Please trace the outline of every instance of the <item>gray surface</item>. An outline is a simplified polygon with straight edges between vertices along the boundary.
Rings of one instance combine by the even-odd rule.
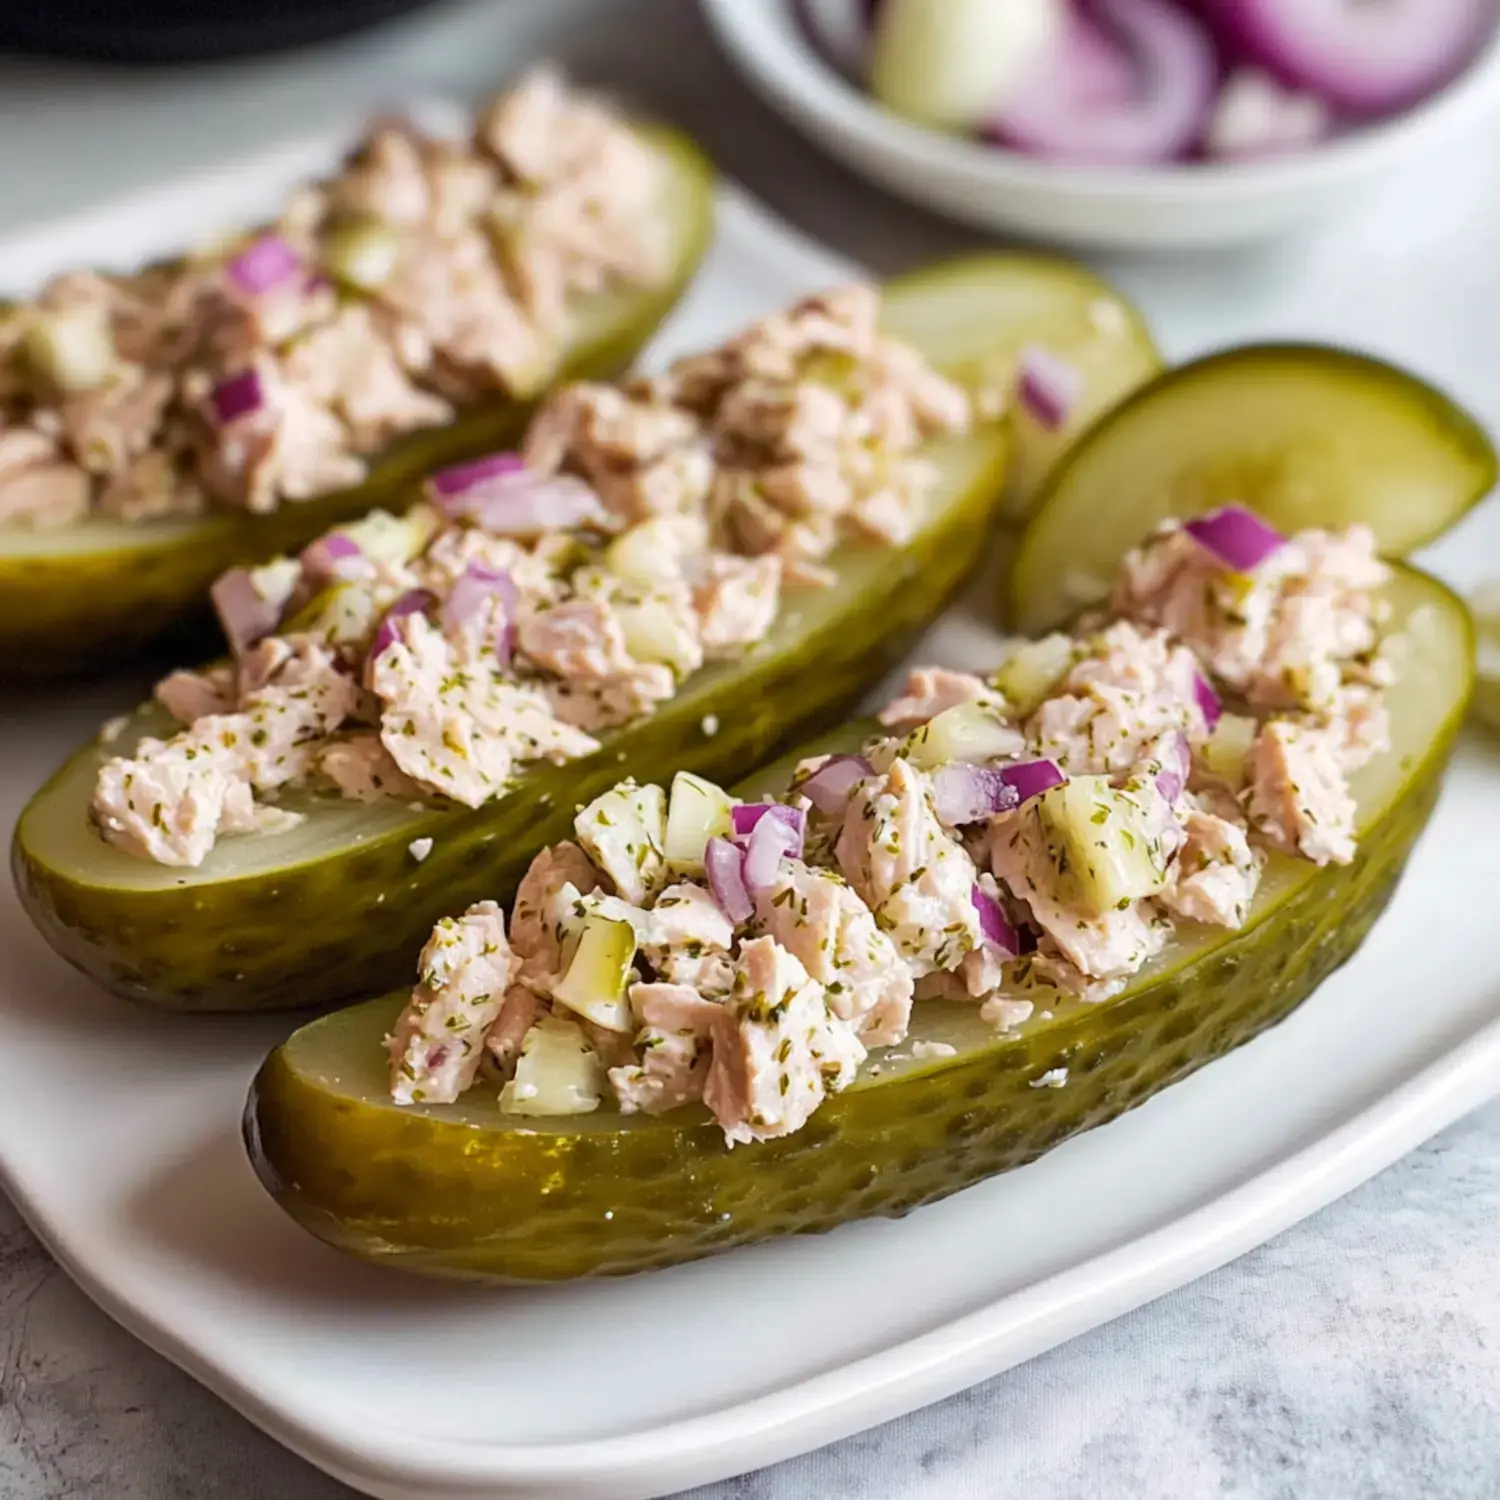
[[[1009,1374],[899,1423],[750,1478],[695,1492],[693,1500],[842,1500],[950,1500],[1023,1494],[1043,1500],[1122,1496],[1183,1500],[1228,1493],[1249,1500],[1482,1500],[1500,1492],[1500,1104],[1455,1128],[1331,1209],[1228,1268]],[[362,106],[429,90],[475,92],[540,51],[563,54],[583,76],[619,82],[664,114],[689,124],[725,168],[809,231],[878,267],[897,266],[965,244],[965,235],[878,195],[822,159],[750,97],[715,54],[688,0],[503,0],[447,5],[364,38],[282,60],[197,72],[115,73],[50,64],[0,62],[0,232],[356,113]],[[0,1500],[328,1500],[351,1493],[307,1468],[94,1311],[0,1202]],[[1247,329],[1306,330],[1294,293],[1297,265],[1327,249],[1315,237],[1303,247],[1183,263],[1112,267],[1143,298],[1170,346],[1232,287],[1235,321]],[[1435,362],[1479,331],[1463,319],[1435,327],[1422,290],[1444,280],[1444,248],[1456,230],[1415,176],[1388,189],[1409,194],[1410,222],[1432,228],[1404,290]],[[1495,202],[1500,151],[1474,151],[1472,193]]]

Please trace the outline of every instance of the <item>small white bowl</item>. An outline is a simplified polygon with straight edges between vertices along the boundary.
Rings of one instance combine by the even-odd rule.
[[[789,0],[702,0],[703,9],[721,44],[763,96],[833,155],[897,193],[978,226],[1096,247],[1171,249],[1220,246],[1265,238],[1330,213],[1421,152],[1438,149],[1487,107],[1500,102],[1500,33],[1459,79],[1411,111],[1306,151],[1273,160],[1241,164],[1195,164],[1139,169],[1069,167],[915,126],[884,110],[822,63],[797,27]]]

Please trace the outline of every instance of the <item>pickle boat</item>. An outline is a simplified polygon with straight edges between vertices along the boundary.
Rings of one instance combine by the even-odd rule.
[[[0,526],[0,681],[34,681],[96,670],[125,659],[181,622],[204,619],[203,641],[213,640],[205,608],[209,584],[227,568],[297,551],[330,527],[379,507],[399,511],[420,498],[422,476],[449,463],[510,444],[524,428],[536,401],[501,395],[470,403],[450,425],[410,433],[371,460],[368,477],[358,486],[283,505],[268,514],[218,512],[199,517],[124,522],[96,516],[57,530]],[[713,169],[695,145],[677,131],[653,125],[637,127],[663,169],[658,221],[667,228],[667,275],[651,286],[609,290],[577,301],[573,336],[556,378],[607,378],[625,369],[686,290],[712,237],[715,185]]]
[[[1077,1133],[1108,1121],[1280,1021],[1354,953],[1394,892],[1406,860],[1430,813],[1473,687],[1473,628],[1465,607],[1439,581],[1399,564],[1386,590],[1389,635],[1403,639],[1400,675],[1389,691],[1391,746],[1353,775],[1359,845],[1352,864],[1323,868],[1273,855],[1247,921],[1238,932],[1188,926],[1122,993],[1102,1003],[1068,999],[999,1035],[967,1004],[919,1002],[910,1040],[946,1044],[955,1054],[934,1061],[931,1047],[874,1054],[853,1086],[829,1099],[797,1134],[729,1151],[708,1112],[694,1106],[655,1117],[604,1112],[561,1118],[501,1114],[494,1089],[478,1090],[453,1105],[392,1104],[382,1042],[409,997],[405,991],[311,1022],[270,1055],[254,1083],[245,1113],[246,1144],[263,1183],[289,1215],[327,1243],[373,1261],[420,1273],[525,1281],[626,1273],[673,1265],[787,1233],[823,1231],[863,1217],[895,1216],[1033,1159]],[[747,798],[785,790],[796,756],[749,781]],[[806,747],[801,754],[858,747],[873,726],[864,725]]]
[[[17,824],[12,863],[23,904],[48,941],[67,960],[119,995],[183,1009],[250,1009],[340,1001],[375,994],[398,982],[436,919],[467,896],[509,896],[536,850],[566,835],[575,807],[631,773],[648,780],[677,768],[731,781],[765,760],[777,747],[838,719],[854,698],[897,661],[915,632],[939,611],[980,559],[1004,484],[1007,429],[985,422],[964,437],[930,442],[920,451],[937,467],[938,483],[926,515],[906,546],[847,545],[829,557],[836,583],[790,596],[769,635],[742,659],[695,672],[657,712],[604,735],[600,752],[562,766],[534,763],[505,794],[472,811],[395,802],[372,806],[295,793],[283,805],[307,818],[289,833],[224,841],[196,868],[167,867],[131,857],[103,841],[88,819],[92,790],[103,762],[172,727],[163,710],[145,704],[109,743],[84,747],[37,793]],[[988,275],[1009,278],[1011,260],[982,256],[887,284],[882,307],[935,367],[962,372],[1010,332],[1005,299],[978,299]],[[965,322],[944,316],[925,337],[922,308],[936,298],[949,310],[948,274],[976,288],[977,316]],[[431,840],[431,852],[418,864],[409,850],[416,840]]]

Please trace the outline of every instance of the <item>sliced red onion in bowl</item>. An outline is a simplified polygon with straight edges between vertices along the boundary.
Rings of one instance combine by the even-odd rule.
[[[737,925],[746,921],[753,915],[754,905],[745,884],[743,869],[745,851],[727,838],[717,836],[710,839],[706,845],[704,860],[708,883],[716,901],[727,918]]]
[[[829,816],[842,816],[858,783],[875,775],[872,764],[864,756],[835,755],[828,758],[821,767],[796,785],[795,790],[808,798],[819,811]]]
[[[1228,51],[1259,63],[1289,86],[1318,95],[1337,111],[1354,116],[1377,117],[1414,104],[1459,74],[1496,28],[1495,0],[1204,0],[1202,5]]]
[[[1170,0],[1085,0],[1046,55],[1001,102],[986,134],[996,142],[1056,161],[1090,165],[1146,165],[1180,159],[1197,143],[1210,113],[1218,86],[1219,66],[1213,40],[1201,22]]]
[[[376,630],[366,659],[374,661],[396,641],[398,621],[411,615],[424,612],[435,602],[435,596],[427,590],[413,589],[403,594],[388,608]]]
[[[296,280],[299,287],[303,285],[304,262],[292,246],[278,234],[266,234],[259,237],[230,260],[225,267],[228,277],[239,291],[250,296],[258,296]]]
[[[217,421],[226,426],[242,418],[259,412],[266,404],[264,387],[258,370],[248,369],[219,381],[212,389],[211,399]]]
[[[1030,345],[1023,350],[1017,368],[1017,394],[1022,404],[1043,428],[1053,432],[1066,424],[1083,393],[1084,376],[1078,367],[1039,345]]]
[[[451,589],[441,608],[442,623],[446,629],[459,629],[493,598],[502,605],[497,620],[492,648],[502,668],[509,665],[514,650],[515,620],[520,598],[519,588],[510,572],[493,569],[481,563],[471,561]]]
[[[330,532],[319,538],[302,551],[300,558],[303,575],[315,588],[368,575],[373,569],[372,563],[357,542],[343,532]]]
[[[1002,956],[1008,958],[1017,956],[1022,950],[1022,941],[1014,926],[1010,923],[996,898],[976,883],[972,888],[971,901],[978,915],[980,932],[984,942]]]
[[[1206,678],[1200,673],[1195,676],[1194,689],[1194,698],[1210,733],[1215,729],[1222,715],[1222,702],[1218,694]]]
[[[262,596],[249,571],[243,568],[234,568],[223,573],[210,587],[210,598],[215,614],[232,653],[238,657],[274,631],[280,623],[284,603]]]
[[[1211,553],[1229,570],[1241,573],[1250,573],[1287,542],[1285,538],[1244,506],[1230,505],[1213,512],[1187,520],[1182,527],[1197,543]]]
[[[1007,781],[1003,771],[966,764],[952,764],[939,768],[933,775],[933,806],[940,820],[949,827],[962,827],[1019,806],[1022,798],[1016,788]]]

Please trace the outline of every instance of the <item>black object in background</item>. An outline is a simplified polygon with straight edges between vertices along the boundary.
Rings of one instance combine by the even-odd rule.
[[[124,62],[208,61],[296,47],[333,38],[428,4],[431,0],[0,0],[0,48]]]

